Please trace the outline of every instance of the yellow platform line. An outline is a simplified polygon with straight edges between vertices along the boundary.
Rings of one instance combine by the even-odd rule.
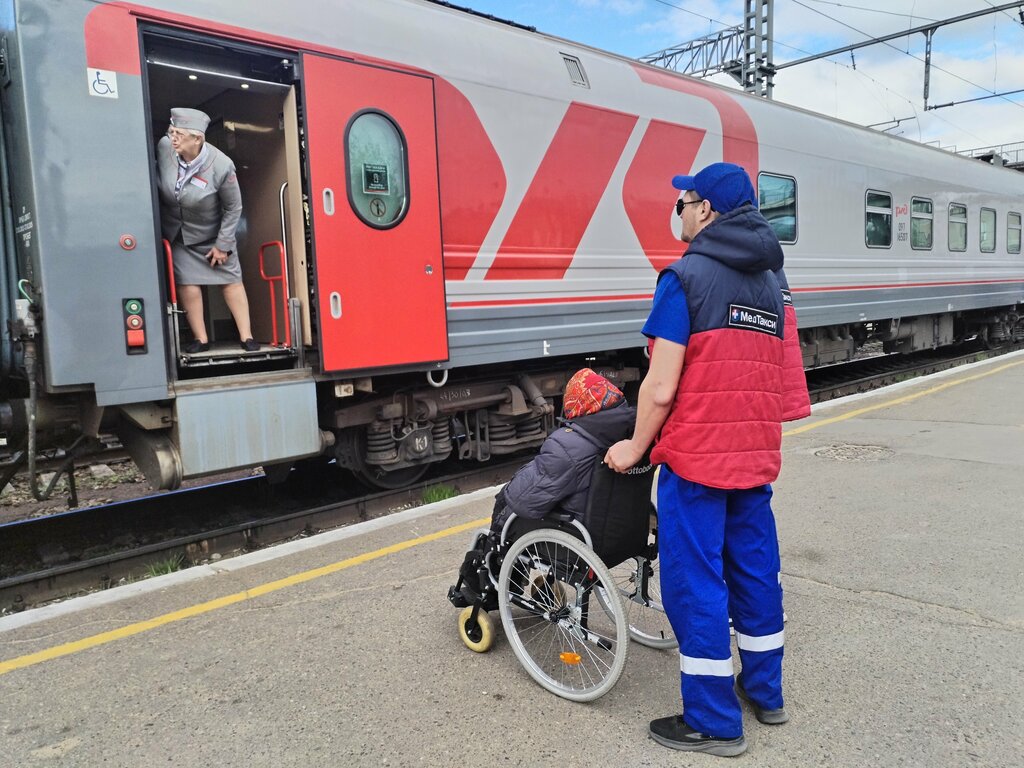
[[[401,542],[322,567],[297,574],[247,590],[159,616],[155,618],[16,658],[0,663],[0,675],[102,645],[264,595],[282,589],[311,581],[364,563],[488,524],[489,518],[481,519],[446,529],[414,539]],[[853,418],[868,413],[908,402],[1024,364],[1021,360],[898,398],[852,410],[831,418],[818,420],[783,432],[784,437],[794,435]]]
[[[819,420],[784,431],[782,436],[791,436],[832,424],[844,421],[864,414],[902,404],[966,383],[990,376],[994,374],[1024,364],[1024,360],[1004,365],[953,381],[946,382],[937,386],[901,397],[846,412],[834,417]]]
[[[474,521],[401,542],[324,566],[296,574],[243,591],[169,613],[151,619],[12,659],[0,663],[0,675],[112,642],[248,600],[283,589],[305,583],[322,577],[430,542],[486,525],[490,522],[490,518],[482,518]]]

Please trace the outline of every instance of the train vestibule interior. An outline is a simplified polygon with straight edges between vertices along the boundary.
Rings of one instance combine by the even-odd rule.
[[[296,365],[297,352],[310,338],[307,282],[306,223],[302,200],[302,178],[295,64],[293,56],[232,47],[216,40],[187,37],[160,31],[143,34],[155,186],[157,178],[155,160],[157,143],[168,131],[171,107],[189,107],[203,111],[211,118],[205,139],[233,159],[242,198],[243,212],[236,232],[243,283],[247,297],[253,338],[261,344],[258,353],[241,350],[238,330],[218,285],[203,288],[204,318],[211,350],[193,354],[181,351],[192,338],[187,322],[178,314],[176,353],[180,371],[205,368],[203,375],[234,372],[247,363],[276,368]],[[284,245],[286,280],[282,280],[282,249],[275,244]],[[165,264],[169,295],[173,274]],[[298,298],[298,306],[290,306],[287,297]],[[154,202],[160,203],[154,187]]]

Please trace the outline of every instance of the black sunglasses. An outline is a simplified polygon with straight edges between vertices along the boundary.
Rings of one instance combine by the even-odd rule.
[[[681,199],[676,201],[675,207],[675,211],[678,216],[681,216],[685,206],[689,204],[693,204],[700,203],[704,201],[703,199],[694,200],[690,201],[685,201]]]

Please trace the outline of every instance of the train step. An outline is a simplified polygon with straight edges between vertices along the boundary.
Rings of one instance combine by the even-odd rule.
[[[181,366],[190,368],[208,366],[253,363],[276,359],[293,358],[297,356],[297,352],[294,348],[277,346],[270,344],[261,343],[259,349],[252,351],[243,350],[237,341],[211,342],[209,349],[200,352],[190,353],[182,351],[179,355],[179,362]]]

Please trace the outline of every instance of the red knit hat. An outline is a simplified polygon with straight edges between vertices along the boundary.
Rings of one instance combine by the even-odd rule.
[[[607,379],[587,367],[578,371],[567,383],[563,403],[563,414],[566,419],[573,419],[592,414],[617,405],[625,399],[623,393]]]

